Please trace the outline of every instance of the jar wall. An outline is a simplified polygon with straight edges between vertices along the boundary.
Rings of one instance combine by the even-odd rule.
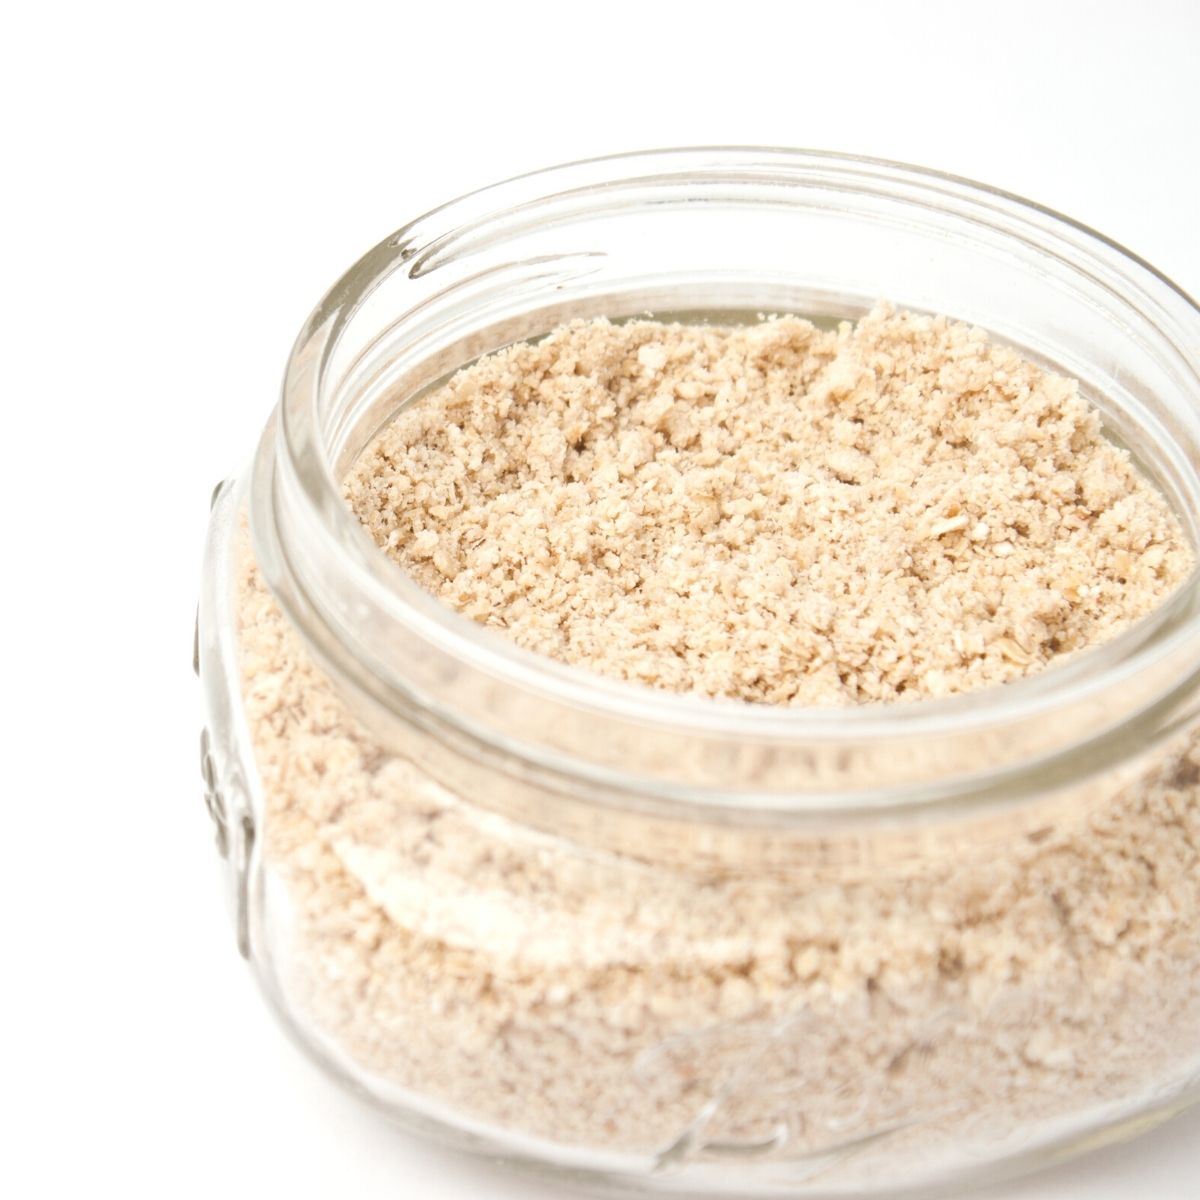
[[[270,994],[307,1047],[403,1119],[434,1119],[446,1133],[488,1137],[494,1149],[622,1176],[801,1193],[914,1185],[988,1165],[1186,1101],[1200,1073],[1200,733],[1192,726],[1099,778],[1033,793],[1004,815],[955,817],[919,844],[887,827],[855,840],[859,854],[796,856],[763,871],[711,860],[705,830],[663,849],[649,839],[639,854],[532,827],[445,787],[414,761],[379,743],[291,629],[257,568],[243,516],[226,506],[229,591],[220,610],[203,615],[235,633],[237,662],[224,664],[238,720],[218,714],[225,771],[240,778],[257,835],[249,898],[254,964]]]

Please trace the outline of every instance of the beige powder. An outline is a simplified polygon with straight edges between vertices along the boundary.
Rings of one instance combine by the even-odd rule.
[[[579,323],[484,359],[393,422],[364,456],[348,481],[347,498],[376,541],[430,591],[455,608],[531,649],[612,676],[662,688],[776,704],[817,705],[939,695],[1005,682],[1106,638],[1151,610],[1189,571],[1192,555],[1165,501],[1100,432],[1099,420],[1071,380],[1046,373],[964,325],[879,308],[858,324],[827,333],[795,317],[730,329],[658,324]]]
[[[264,794],[264,864],[287,888],[292,940],[272,947],[288,1004],[381,1093],[396,1087],[416,1107],[444,1105],[482,1125],[660,1162],[773,1159],[776,1179],[877,1180],[883,1163],[896,1186],[941,1166],[978,1163],[1061,1118],[1179,1088],[1200,1066],[1200,749],[1191,732],[1025,810],[935,831],[920,858],[889,853],[889,833],[878,831],[862,865],[714,868],[682,832],[669,857],[586,848],[449,791],[366,729],[308,655],[245,551],[236,595],[245,702]],[[353,503],[382,544],[440,596],[537,650],[658,686],[795,704],[919,695],[1001,682],[1109,635],[1149,610],[1186,571],[1191,555],[1163,502],[1103,438],[1075,391],[959,326],[878,311],[856,329],[824,334],[790,318],[743,330],[583,324],[479,363],[386,430],[347,485]],[[728,571],[700,570],[697,553]]]

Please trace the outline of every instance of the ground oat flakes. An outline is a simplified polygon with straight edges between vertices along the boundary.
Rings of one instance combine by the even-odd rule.
[[[1163,499],[1100,432],[1098,418],[1072,381],[1046,373],[966,326],[880,308],[853,327],[826,332],[793,317],[732,329],[657,324],[575,323],[535,345],[519,344],[462,372],[435,396],[401,414],[365,454],[348,481],[347,498],[376,541],[436,596],[528,648],[612,676],[658,687],[776,704],[819,705],[947,694],[1010,680],[1107,637],[1152,609],[1188,572],[1191,554]]]
[[[302,1015],[375,1077],[481,1121],[560,1141],[642,1155],[757,1143],[798,1159],[885,1132],[859,1154],[894,1156],[898,1143],[959,1149],[1198,1070],[1179,1053],[1200,1045],[1200,750],[1192,734],[1046,804],[1035,836],[1018,820],[969,850],[950,836],[941,852],[863,872],[830,868],[709,872],[678,845],[671,863],[577,846],[456,796],[375,741],[306,653],[246,552],[239,579],[238,611],[245,703],[265,799],[266,864],[285,881],[295,920],[294,945],[279,968]],[[583,323],[480,362],[391,425],[353,470],[346,493],[377,541],[441,598],[539,652],[657,687],[772,703],[819,704],[933,695],[1004,682],[1111,635],[1156,605],[1190,568],[1191,554],[1164,502],[1103,437],[1077,391],[959,325],[878,309],[855,328],[825,333],[791,317],[736,330]]]

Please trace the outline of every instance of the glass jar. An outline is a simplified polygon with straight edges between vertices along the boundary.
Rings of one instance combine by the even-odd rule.
[[[1110,642],[1020,683],[943,700],[820,711],[777,709],[655,693],[536,657],[440,605],[376,548],[342,499],[339,480],[388,418],[472,359],[580,316],[752,320],[760,311],[853,319],[879,298],[977,323],[1046,367],[1074,377],[1175,508],[1192,543],[1200,545],[1200,312],[1166,278],[1104,238],[1038,206],[963,180],[874,160],[777,150],[710,149],[632,155],[560,167],[484,189],[419,218],[373,249],[330,290],[300,335],[251,470],[215,494],[196,647],[207,709],[203,770],[236,911],[238,941],[280,1018],[332,1074],[410,1125],[488,1155],[617,1186],[745,1195],[852,1195],[990,1180],[1144,1128],[1193,1102],[1200,1090],[1200,591],[1195,576],[1152,615]]]

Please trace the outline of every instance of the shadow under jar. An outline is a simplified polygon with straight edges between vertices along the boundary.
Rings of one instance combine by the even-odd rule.
[[[1200,312],[1166,279],[1104,238],[1033,204],[958,179],[874,160],[782,150],[712,149],[631,155],[556,168],[477,192],[418,219],[366,255],[329,293],[302,332],[251,470],[216,494],[199,620],[199,663],[206,698],[205,773],[245,952],[279,1017],[331,1072],[413,1128],[538,1169],[633,1189],[812,1197],[954,1186],[1014,1173],[1138,1130],[1189,1105],[1200,1090],[1200,612],[1196,577],[1120,637],[1020,683],[943,700],[815,711],[724,703],[637,689],[532,655],[442,606],[377,549],[343,500],[340,480],[388,419],[470,360],[578,317],[753,321],[761,311],[854,319],[879,299],[976,323],[1042,365],[1078,379],[1106,425],[1172,503],[1193,546],[1200,540]]]

